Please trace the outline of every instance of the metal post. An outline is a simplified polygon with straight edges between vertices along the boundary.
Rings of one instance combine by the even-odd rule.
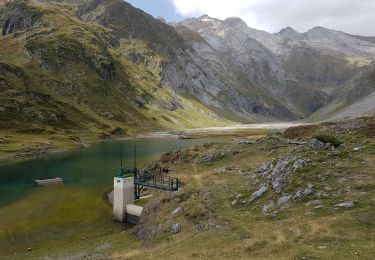
[[[121,143],[121,169],[123,166],[123,147]]]
[[[138,168],[137,167],[137,148],[138,147],[134,146],[134,169]]]

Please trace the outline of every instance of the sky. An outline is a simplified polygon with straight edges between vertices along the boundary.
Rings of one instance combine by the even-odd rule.
[[[353,34],[369,36],[375,36],[375,0],[126,0],[131,4],[156,17],[162,17],[169,22],[182,20],[191,17],[197,17],[204,14],[207,14],[212,17],[223,19],[234,16],[239,17],[247,23],[249,27],[268,31],[269,32],[277,32],[286,27],[290,26],[300,32],[304,32],[316,26],[322,26],[330,29],[334,29]]]

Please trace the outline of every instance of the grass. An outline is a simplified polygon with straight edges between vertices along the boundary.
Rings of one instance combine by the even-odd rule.
[[[243,188],[244,178],[236,174],[213,175],[213,170],[229,163],[241,168],[253,168],[270,159],[261,151],[261,144],[244,147],[228,143],[221,143],[213,147],[229,146],[233,149],[239,149],[240,153],[228,158],[226,162],[216,162],[209,164],[192,166],[188,164],[174,166],[174,172],[178,172],[187,185],[182,192],[187,188],[192,195],[188,196],[186,201],[177,203],[171,201],[172,205],[166,205],[167,209],[159,214],[159,218],[156,222],[169,217],[170,210],[181,204],[188,213],[176,220],[184,223],[184,231],[177,235],[166,235],[168,239],[153,241],[151,248],[139,249],[129,251],[120,250],[112,255],[116,259],[164,258],[177,257],[181,259],[205,259],[209,258],[230,259],[328,259],[336,258],[343,259],[370,259],[374,255],[373,242],[373,235],[374,227],[371,216],[374,211],[374,203],[371,198],[374,192],[371,179],[373,175],[373,166],[363,167],[362,160],[363,156],[374,158],[371,154],[371,150],[354,155],[350,160],[350,167],[336,172],[335,164],[348,161],[348,155],[332,159],[326,152],[319,153],[309,152],[303,155],[310,157],[314,163],[312,166],[300,171],[294,176],[289,188],[295,188],[311,182],[315,184],[318,190],[330,187],[332,191],[350,186],[359,192],[351,192],[337,195],[333,193],[322,199],[323,207],[315,209],[306,205],[306,201],[298,202],[290,201],[290,207],[283,211],[275,218],[265,217],[260,210],[261,206],[274,197],[271,193],[267,193],[264,198],[247,206],[230,206],[236,191],[249,195]],[[194,232],[194,226],[201,221],[206,221],[204,213],[209,210],[214,217],[209,219],[216,225],[222,225],[223,229],[213,228],[205,232]],[[334,205],[343,201],[358,200],[360,203],[358,207],[351,209],[335,209]],[[360,136],[352,136],[353,140],[346,143],[350,149],[356,144]],[[321,174],[327,171],[333,171],[328,180],[321,181]],[[284,155],[291,147],[279,148]],[[257,184],[255,178],[251,184],[254,190]],[[197,182],[192,182],[191,172],[195,172],[194,177]],[[329,167],[319,164],[332,161]],[[362,178],[367,178],[364,184]],[[312,197],[308,200],[318,199]]]
[[[15,203],[5,207],[0,210],[0,214],[1,218],[8,221],[2,221],[2,225],[0,235],[1,247],[9,249],[2,250],[2,254],[16,252],[23,252],[28,247],[33,246],[35,250],[52,246],[61,245],[71,238],[77,239],[76,234],[80,234],[78,240],[83,236],[89,238],[106,234],[109,230],[113,230],[116,223],[110,220],[111,213],[111,209],[100,197],[96,195],[97,191],[69,188],[44,188],[33,190],[32,193],[19,203]],[[68,204],[65,203],[70,200],[74,200],[76,203]],[[118,230],[122,230],[122,226],[117,226]],[[18,212],[25,212],[20,216]],[[29,205],[34,205],[32,210]],[[76,228],[70,229],[71,225]]]
[[[28,219],[21,219],[3,230],[2,235],[10,237],[9,227],[34,234],[45,225],[61,227],[60,222],[52,217],[54,210],[63,212],[64,223],[78,224],[82,226],[82,234],[73,238],[70,242],[53,240],[36,246],[32,252],[23,253],[19,256],[38,259],[47,256],[55,258],[60,256],[71,257],[83,252],[90,257],[108,256],[114,259],[163,259],[167,258],[190,259],[303,259],[370,259],[374,254],[373,242],[374,184],[373,178],[374,166],[371,162],[375,159],[373,139],[368,138],[359,131],[354,134],[349,134],[345,131],[337,131],[336,136],[345,143],[345,147],[340,147],[341,155],[331,156],[329,150],[315,151],[283,143],[282,139],[263,139],[252,145],[240,145],[236,139],[230,138],[200,147],[192,148],[195,154],[201,155],[211,150],[230,149],[236,152],[220,160],[207,163],[194,164],[189,160],[174,164],[167,163],[173,176],[179,177],[184,187],[176,194],[152,192],[154,196],[147,204],[159,201],[161,209],[145,224],[149,226],[157,226],[168,220],[181,223],[184,229],[178,234],[172,235],[166,227],[159,237],[144,241],[134,239],[129,228],[121,225],[114,231],[110,227],[114,224],[107,220],[110,213],[109,207],[101,201],[90,201],[90,193],[99,191],[79,191],[59,192],[49,198],[41,194],[47,190],[41,190],[29,200],[43,199],[40,207],[52,207],[51,216],[39,219],[37,215],[30,215]],[[258,200],[243,206],[240,202],[251,195],[263,181],[250,173],[265,162],[291,153],[296,153],[305,158],[310,158],[311,162],[307,167],[296,172],[286,187],[286,191],[294,192],[298,187],[305,187],[309,182],[314,184],[316,192],[300,201],[293,201],[274,218],[264,215],[260,208],[271,200],[276,200],[279,196],[270,190]],[[60,208],[59,199],[67,196],[80,202],[87,210],[83,213],[74,208]],[[237,168],[248,174],[242,175],[235,172],[215,175],[214,169],[229,166]],[[351,209],[335,209],[335,204],[352,200],[358,201],[359,205]],[[170,213],[178,206],[183,206],[184,212],[176,217]],[[316,208],[307,203],[313,200],[321,200],[321,207]],[[301,139],[306,140],[323,130],[321,126],[312,133]],[[26,241],[20,243],[17,252],[24,252],[27,245]],[[110,248],[98,253],[97,249],[106,244],[110,243]],[[9,216],[16,210],[11,207],[2,212]],[[236,206],[231,204],[238,193],[242,193]],[[364,145],[364,149],[358,152],[351,151],[359,145]],[[102,208],[102,216],[94,209],[98,207]],[[27,208],[28,201],[17,206]],[[269,156],[270,149],[275,151]],[[88,239],[82,241],[82,235]],[[93,227],[90,223],[96,223]]]

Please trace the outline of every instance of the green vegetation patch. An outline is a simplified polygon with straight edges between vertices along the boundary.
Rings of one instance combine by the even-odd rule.
[[[323,134],[317,134],[312,137],[322,142],[327,144],[331,144],[336,147],[339,147],[342,143],[338,138],[331,134],[325,134],[321,133]]]

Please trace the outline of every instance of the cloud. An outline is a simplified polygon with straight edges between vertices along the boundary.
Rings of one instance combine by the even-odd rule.
[[[177,13],[186,17],[195,16],[206,14],[216,18],[223,19],[228,17],[235,16],[242,18],[250,27],[275,32],[287,26],[291,26],[297,30],[303,32],[308,30],[315,26],[320,26],[343,31],[354,34],[375,36],[375,0],[362,0],[358,1],[352,0],[327,0],[323,1],[303,0],[171,0],[174,5]]]

